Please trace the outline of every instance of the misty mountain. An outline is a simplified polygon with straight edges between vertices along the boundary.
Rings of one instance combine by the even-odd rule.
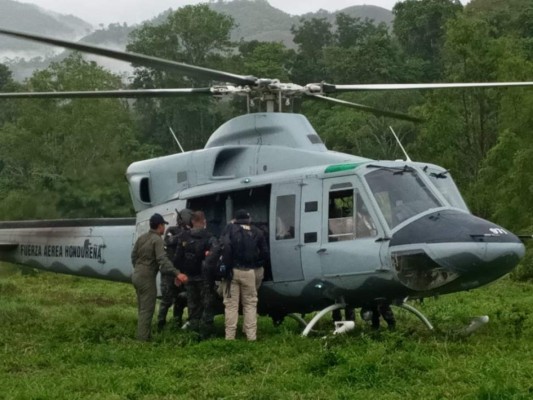
[[[36,6],[11,0],[0,0],[0,26],[10,29],[32,32],[63,38],[76,39],[89,43],[121,50],[125,49],[129,33],[136,27],[117,23],[96,30],[88,23],[72,15],[62,15],[48,11]],[[271,6],[267,0],[250,0],[216,1],[210,0],[209,5],[213,10],[233,17],[236,25],[231,37],[234,41],[251,40],[283,42],[287,47],[294,47],[290,30],[292,26],[299,24],[302,19],[325,18],[334,25],[336,14],[323,10],[298,16],[291,15]],[[26,41],[5,38],[0,36],[0,63],[7,58],[12,60],[7,63],[18,80],[30,75],[33,69],[46,67],[50,61],[57,57],[50,47]],[[352,6],[339,11],[353,17],[373,20],[377,23],[383,22],[390,26],[394,17],[391,11],[375,6]],[[124,63],[106,60],[103,65],[115,71],[129,70]],[[148,21],[154,25],[163,21],[172,10],[168,10]],[[99,62],[105,59],[99,58]]]
[[[291,27],[299,24],[302,19],[324,18],[334,25],[337,13],[341,12],[353,17],[372,20],[377,24],[384,23],[390,26],[393,20],[393,15],[391,11],[377,6],[352,6],[334,13],[323,10],[298,16],[291,15],[271,6],[267,0],[249,0],[215,1],[211,0],[209,4],[210,8],[220,13],[232,16],[235,22],[236,26],[232,33],[232,40],[237,41],[244,40],[249,41],[253,40],[282,42],[289,47],[294,47],[291,31]],[[85,42],[100,45],[108,45],[114,48],[125,48],[128,40],[128,34],[136,27],[123,24],[111,24],[106,28],[97,30],[81,40]],[[169,9],[157,16],[146,22],[153,24],[161,23],[173,11]]]
[[[72,15],[63,15],[43,9],[35,5],[19,2],[12,0],[0,0],[0,26],[7,29],[17,30],[73,39],[78,39],[93,31],[92,25]],[[41,45],[28,41],[23,41],[0,36],[0,58],[30,57],[50,53],[52,50],[45,51]]]
[[[210,7],[215,11],[232,16],[238,26],[233,30],[232,40],[282,41],[288,47],[294,47],[290,30],[293,25],[298,25],[302,19],[325,18],[334,25],[337,12],[332,13],[324,10],[299,16],[293,16],[271,6],[267,0],[235,0],[228,2],[219,1],[210,3]],[[383,22],[390,26],[393,19],[392,12],[380,7],[363,5],[349,7],[339,11],[353,17],[374,20],[376,24]]]

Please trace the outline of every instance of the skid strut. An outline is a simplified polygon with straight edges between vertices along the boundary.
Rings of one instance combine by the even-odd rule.
[[[307,323],[304,318],[297,314],[291,313],[293,314],[289,314],[286,316],[298,322],[301,326],[305,328],[307,325]]]
[[[342,303],[337,303],[327,307],[315,315],[311,321],[307,324],[303,332],[302,331],[302,336],[307,337],[307,336],[317,322],[325,315],[332,311],[346,307],[346,304]]]
[[[402,308],[412,313],[418,317],[427,327],[431,332],[434,328],[431,323],[424,314],[414,307],[404,302],[396,306]]]

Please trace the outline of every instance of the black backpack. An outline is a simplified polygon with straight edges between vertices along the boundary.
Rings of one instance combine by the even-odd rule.
[[[169,227],[165,233],[164,238],[164,244],[166,252],[168,257],[172,260],[176,251],[179,241],[179,236],[184,229],[178,226],[172,226],[174,227]]]
[[[234,258],[237,264],[247,267],[254,267],[259,259],[259,251],[256,238],[256,234],[253,227],[249,225],[245,225],[235,224],[235,229],[232,236],[232,244],[234,247]]]
[[[216,241],[211,247],[208,255],[206,256],[204,264],[204,275],[207,280],[212,282],[230,278],[231,268],[224,265],[221,259],[223,248],[222,243]]]
[[[208,238],[201,236],[194,236],[188,231],[184,231],[179,237],[179,246],[181,246],[181,251],[183,256],[182,260],[178,261],[182,264],[177,266],[184,274],[191,276],[197,276],[202,274],[202,263],[205,257],[205,252],[208,246]]]

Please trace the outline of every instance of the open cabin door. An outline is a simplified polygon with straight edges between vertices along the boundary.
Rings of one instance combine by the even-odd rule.
[[[303,280],[303,275],[301,259],[300,226],[300,210],[301,186],[299,181],[291,181],[272,185],[270,208],[270,227],[269,231],[271,264],[272,270],[272,277],[274,282],[283,282]]]

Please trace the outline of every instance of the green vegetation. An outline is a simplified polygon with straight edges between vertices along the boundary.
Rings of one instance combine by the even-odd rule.
[[[22,274],[14,267],[3,264],[0,268],[0,383],[2,399],[231,399],[359,399],[368,398],[391,399],[530,399],[533,393],[533,320],[527,311],[533,307],[532,286],[505,279],[487,288],[428,300],[417,306],[428,315],[437,329],[432,334],[412,315],[398,309],[398,331],[375,333],[358,321],[356,330],[344,336],[322,338],[331,323],[326,321],[319,327],[325,332],[310,338],[301,338],[296,323],[289,319],[276,329],[267,317],[260,319],[258,343],[250,344],[241,339],[228,343],[220,338],[198,343],[187,332],[167,330],[156,336],[153,343],[145,344],[134,341],[136,314],[134,290],[130,285],[30,271]],[[488,314],[492,321],[471,336],[463,337],[457,333],[473,316]],[[223,321],[221,315],[216,321],[218,336],[223,334]]]

